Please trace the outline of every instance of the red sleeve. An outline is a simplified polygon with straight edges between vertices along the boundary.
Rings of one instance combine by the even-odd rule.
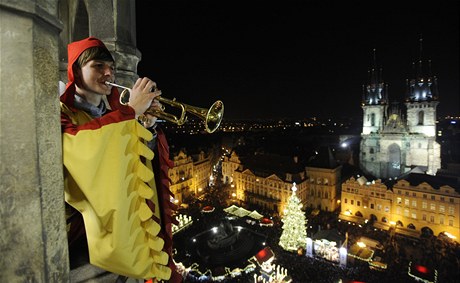
[[[168,264],[172,271],[171,279],[167,282],[176,283],[182,282],[183,278],[177,271],[176,267],[172,259],[173,242],[172,229],[172,224],[179,225],[173,214],[179,207],[170,201],[170,197],[174,197],[174,194],[170,190],[170,181],[168,173],[168,170],[174,166],[174,162],[169,159],[169,146],[164,132],[158,128],[157,144],[158,155],[157,164],[155,172],[155,176],[157,184],[157,188],[159,197],[162,214],[162,224],[164,231],[163,238],[165,241],[164,249],[170,256]]]

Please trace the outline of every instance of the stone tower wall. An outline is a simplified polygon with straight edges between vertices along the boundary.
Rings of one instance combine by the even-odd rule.
[[[81,39],[87,36],[96,36],[105,42],[117,61],[117,76],[120,83],[130,86],[137,77],[137,65],[141,57],[136,47],[135,1],[125,0],[23,0],[0,0],[0,170],[0,282],[70,282],[64,204],[62,154],[58,81],[67,82],[67,44],[72,41]]]

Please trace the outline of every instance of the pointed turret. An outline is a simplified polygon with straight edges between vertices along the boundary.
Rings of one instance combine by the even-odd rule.
[[[437,78],[431,75],[431,60],[428,60],[428,69],[429,70],[425,71],[422,58],[423,50],[423,40],[424,39],[420,38],[420,52],[419,59],[417,63],[413,62],[414,77],[408,81],[408,87],[407,96],[406,100],[411,102],[432,101],[438,99],[437,86]]]
[[[372,70],[368,71],[369,75],[369,81],[365,88],[363,105],[372,105],[387,104],[387,95],[386,93],[387,89],[383,80],[383,70],[381,67],[378,71],[377,66],[376,53],[376,49],[373,49],[373,65]]]
[[[363,113],[363,129],[362,134],[366,135],[379,132],[383,128],[386,115],[386,110],[388,102],[388,86],[383,79],[383,68],[377,69],[376,49],[373,49],[373,67],[368,72],[368,83],[363,86],[363,99],[362,103]]]

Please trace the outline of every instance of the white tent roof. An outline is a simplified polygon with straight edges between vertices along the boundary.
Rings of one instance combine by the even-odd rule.
[[[255,210],[254,211],[253,210],[250,214],[246,215],[254,219],[259,220],[264,216],[262,215]]]
[[[239,207],[235,205],[231,205],[230,207],[224,209],[224,211],[228,213],[232,213],[239,208]]]
[[[238,209],[233,212],[233,214],[239,217],[242,217],[247,216],[250,212],[250,211],[245,209],[241,207],[238,208]]]
[[[241,217],[247,216],[257,220],[258,220],[264,217],[263,216],[255,210],[253,211],[252,212],[241,207],[239,207],[235,205],[231,205],[230,207],[224,209],[224,211],[230,214],[232,214],[236,216]]]

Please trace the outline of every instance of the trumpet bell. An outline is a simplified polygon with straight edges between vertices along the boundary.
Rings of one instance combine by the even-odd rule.
[[[209,109],[201,108],[193,106],[185,105],[186,112],[190,113],[198,117],[204,121],[205,128],[208,133],[212,133],[218,129],[222,120],[224,112],[224,105],[222,101],[216,100]]]

